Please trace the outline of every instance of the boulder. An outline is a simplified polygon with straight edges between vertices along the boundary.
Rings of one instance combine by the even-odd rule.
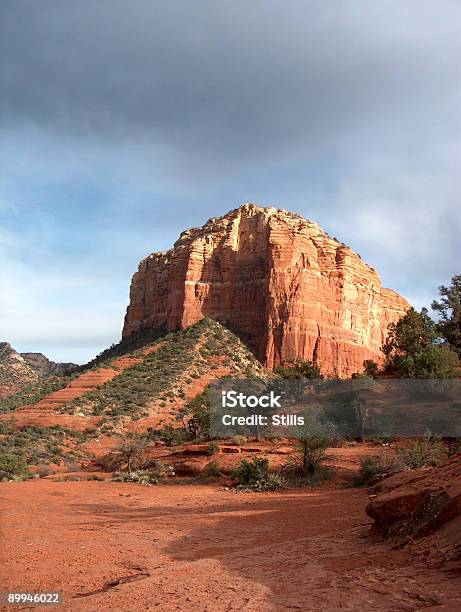
[[[376,495],[368,505],[366,511],[369,516],[374,519],[374,531],[389,536],[400,538],[404,541],[413,538],[431,535],[438,532],[444,539],[445,547],[450,550],[451,558],[461,558],[461,454],[458,454],[439,467],[401,473],[389,478],[375,486],[373,491]]]

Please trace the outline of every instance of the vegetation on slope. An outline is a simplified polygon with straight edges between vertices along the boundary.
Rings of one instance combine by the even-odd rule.
[[[27,476],[29,466],[38,466],[53,463],[58,464],[64,462],[73,463],[84,456],[79,446],[88,440],[88,435],[66,429],[59,426],[45,427],[29,426],[19,430],[3,420],[0,424],[0,480],[4,478],[8,479]]]
[[[124,416],[138,418],[169,407],[174,408],[175,404],[185,402],[186,398],[185,390],[205,374],[214,372],[217,367],[226,368],[231,376],[256,375],[262,373],[263,368],[238,338],[231,332],[212,319],[206,318],[183,331],[168,333],[161,341],[157,350],[147,355],[144,354],[145,349],[136,351],[131,355],[143,357],[143,362],[126,370],[112,380],[72,402],[62,409],[68,412],[82,412],[86,414],[101,415],[111,418]]]
[[[0,400],[0,414],[15,410],[20,407],[37,403],[48,394],[63,388],[78,374],[75,373],[66,375],[54,376],[40,379],[35,383],[29,385],[13,395]]]

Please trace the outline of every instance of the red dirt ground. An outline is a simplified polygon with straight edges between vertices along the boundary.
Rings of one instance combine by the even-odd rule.
[[[59,482],[44,479],[17,483],[0,483],[1,531],[0,564],[0,589],[51,591],[63,590],[65,611],[134,610],[266,611],[271,610],[460,610],[461,606],[461,578],[417,561],[403,550],[393,550],[389,543],[375,543],[369,537],[370,521],[363,512],[369,498],[364,490],[326,488],[297,490],[274,494],[245,494],[228,491],[218,485],[146,487],[109,482]]]

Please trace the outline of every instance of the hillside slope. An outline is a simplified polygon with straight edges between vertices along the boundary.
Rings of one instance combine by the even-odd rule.
[[[217,322],[210,319],[204,319],[184,331],[168,334],[163,338],[131,353],[102,362],[99,366],[73,376],[67,384],[43,396],[37,402],[15,408],[12,399],[7,401],[13,405],[0,419],[12,419],[18,426],[35,425],[44,426],[59,425],[79,430],[104,425],[106,430],[115,428],[120,432],[134,420],[138,430],[174,420],[187,401],[203,391],[213,379],[228,375],[239,376],[255,374],[265,376],[265,370],[236,336]]]
[[[140,349],[130,354],[131,358],[138,358],[140,361],[95,390],[66,405],[63,410],[79,415],[96,415],[113,422],[124,423],[134,419],[143,427],[158,425],[174,419],[188,401],[203,391],[212,380],[224,376],[266,375],[264,369],[237,336],[212,319],[206,318],[185,330],[172,333],[146,348]]]

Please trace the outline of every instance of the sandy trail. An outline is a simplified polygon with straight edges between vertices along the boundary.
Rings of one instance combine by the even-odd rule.
[[[146,487],[108,482],[59,482],[41,480],[29,482],[0,484],[0,506],[1,510],[0,589],[51,591],[64,591],[65,610],[199,610],[218,611],[241,610],[380,610],[461,609],[461,578],[411,560],[404,551],[392,550],[387,543],[373,543],[369,537],[369,521],[363,512],[368,498],[365,491],[327,487],[312,491],[305,489],[276,494],[237,494],[217,486],[170,486]]]

